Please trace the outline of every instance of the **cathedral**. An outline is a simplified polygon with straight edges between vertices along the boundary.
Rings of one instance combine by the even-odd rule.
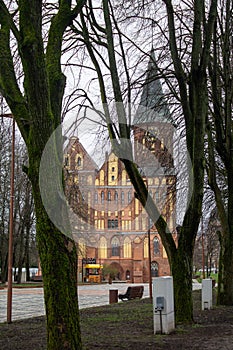
[[[150,277],[170,275],[170,270],[167,255],[155,226],[151,222],[145,210],[135,195],[134,189],[122,163],[112,151],[106,153],[102,165],[98,166],[85,149],[78,137],[71,137],[65,151],[64,158],[64,165],[66,184],[66,193],[67,199],[74,213],[72,220],[73,233],[78,246],[78,268],[80,281],[99,282],[105,279],[107,275],[117,280],[138,283],[148,282]],[[176,178],[173,160],[173,126],[168,107],[163,94],[160,80],[156,79],[157,71],[153,50],[146,73],[146,77],[143,87],[139,106],[135,114],[132,127],[132,138],[134,161],[137,165],[150,194],[154,200],[161,214],[165,219],[176,240],[175,227],[176,215],[175,211],[176,193]]]

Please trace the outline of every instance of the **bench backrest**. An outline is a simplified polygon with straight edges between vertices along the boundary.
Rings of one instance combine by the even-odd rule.
[[[133,298],[142,298],[143,293],[144,289],[144,287],[142,286],[130,286],[132,287],[128,287],[126,294],[130,297],[129,298],[135,299]]]

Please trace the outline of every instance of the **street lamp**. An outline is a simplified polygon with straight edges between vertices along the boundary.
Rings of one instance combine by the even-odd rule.
[[[204,236],[203,221],[203,217],[202,215],[201,222],[201,230],[202,246],[202,262],[203,276],[202,276],[204,280],[205,278],[205,255],[204,240]]]
[[[151,221],[148,215],[148,252],[149,268],[149,292],[151,302],[152,300],[152,284],[151,267],[151,253],[150,236],[150,225]]]
[[[8,280],[7,287],[7,322],[10,323],[12,322],[12,274],[13,252],[13,220],[14,198],[14,186],[15,154],[15,121],[12,114],[1,114],[2,119],[3,118],[12,118],[12,137],[11,160],[11,167],[10,190],[10,206],[9,225],[9,229],[8,252],[8,277],[7,282]]]

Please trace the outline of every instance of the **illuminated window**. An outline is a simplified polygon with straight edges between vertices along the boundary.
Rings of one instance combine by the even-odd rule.
[[[148,237],[145,237],[144,242],[144,258],[148,258],[148,254],[149,256],[148,251]]]
[[[138,199],[135,199],[135,214],[138,215],[139,213],[139,203]]]
[[[126,172],[124,169],[122,172],[122,185],[126,185]]]
[[[87,181],[88,185],[92,185],[93,181],[92,177],[93,176],[89,175]]]
[[[104,170],[101,170],[100,173],[100,184],[101,186],[104,185]]]
[[[131,258],[132,254],[131,243],[131,241],[129,237],[126,237],[124,241],[124,245],[123,249],[124,253],[124,258]]]
[[[105,237],[101,237],[100,239],[99,246],[99,257],[100,259],[104,259],[107,258],[107,241]]]

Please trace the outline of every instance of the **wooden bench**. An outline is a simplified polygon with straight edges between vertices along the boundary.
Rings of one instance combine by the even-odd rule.
[[[36,282],[42,282],[43,280],[41,275],[35,275],[31,277],[31,281]]]
[[[144,290],[144,287],[142,286],[129,286],[125,294],[120,294],[119,293],[118,298],[122,300],[122,301],[135,299],[138,298],[142,298]]]

